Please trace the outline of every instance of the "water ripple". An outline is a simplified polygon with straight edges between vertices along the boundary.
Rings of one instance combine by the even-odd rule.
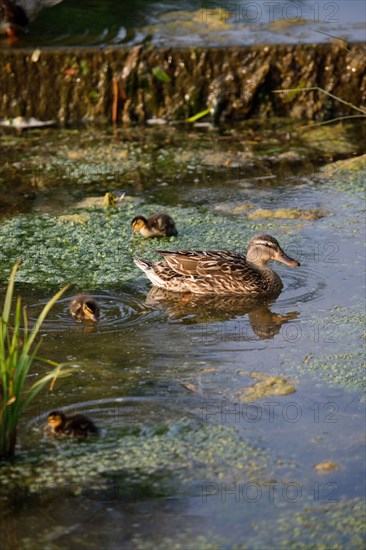
[[[284,288],[281,294],[275,304],[285,307],[292,306],[307,302],[314,302],[318,301],[323,297],[326,287],[326,280],[320,273],[305,266],[291,270],[286,270],[286,272],[281,272],[281,278],[284,284]]]
[[[86,332],[98,332],[109,333],[117,331],[121,328],[131,327],[156,314],[151,308],[147,307],[144,301],[144,296],[140,299],[124,292],[115,293],[106,291],[91,294],[100,307],[100,318],[97,323],[87,322],[83,323],[75,321],[71,316],[69,310],[70,303],[73,297],[62,298],[57,302],[44,322],[42,328],[42,333],[62,332],[66,332],[78,327],[83,327]],[[47,303],[47,299],[33,303],[27,306],[28,317],[31,325],[35,322],[42,308]]]

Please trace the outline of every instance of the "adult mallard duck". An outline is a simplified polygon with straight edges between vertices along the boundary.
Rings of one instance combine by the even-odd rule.
[[[99,317],[99,307],[95,300],[90,296],[86,294],[80,294],[73,299],[71,303],[69,308],[71,316],[78,321],[91,321],[96,322]]]
[[[245,294],[255,296],[266,296],[273,295],[279,292],[283,286],[280,277],[268,265],[269,260],[276,260],[291,266],[300,266],[299,262],[286,255],[275,238],[266,234],[255,235],[250,241],[246,256],[233,252],[221,250],[215,251],[156,251],[164,257],[163,261],[153,264],[147,261],[136,258],[135,263],[146,275],[150,279],[154,286],[177,292],[191,292],[197,294]]]
[[[78,414],[67,416],[61,411],[52,411],[47,418],[48,426],[51,430],[53,434],[60,436],[63,435],[80,438],[90,435],[98,435],[99,431],[92,420],[82,414]]]
[[[140,231],[141,235],[146,238],[157,237],[169,237],[177,235],[177,231],[175,223],[173,219],[168,215],[164,213],[160,213],[152,216],[146,219],[145,217],[141,216],[137,216],[132,220],[131,225],[133,229],[133,234],[138,231]]]

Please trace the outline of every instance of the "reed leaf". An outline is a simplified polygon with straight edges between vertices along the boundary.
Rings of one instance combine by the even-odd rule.
[[[38,357],[38,352],[42,341],[36,342],[36,338],[47,315],[55,303],[69,287],[68,285],[55,294],[44,307],[30,331],[26,309],[22,307],[21,300],[19,296],[12,315],[12,304],[16,274],[21,262],[19,259],[14,265],[10,275],[2,312],[0,319],[0,457],[8,457],[14,454],[18,424],[21,417],[32,401],[49,381],[51,391],[58,377],[66,376],[71,373],[71,369],[63,370],[64,365]],[[27,382],[29,372],[34,360],[40,360],[53,367],[51,371],[28,387]]]
[[[18,259],[14,265],[12,269],[6,294],[4,304],[2,318],[6,325],[9,321],[9,319],[11,308],[11,304],[12,300],[15,281],[16,274],[21,262],[21,259]]]
[[[71,285],[66,285],[52,297],[50,301],[45,305],[37,320],[36,321],[35,325],[32,330],[30,335],[24,348],[27,353],[34,341],[43,323],[49,312],[58,299],[60,298],[69,287]]]

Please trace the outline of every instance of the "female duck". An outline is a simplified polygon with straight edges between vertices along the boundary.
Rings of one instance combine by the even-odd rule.
[[[86,294],[80,294],[73,299],[70,305],[70,313],[72,317],[78,321],[91,321],[96,322],[99,317],[99,309],[98,305],[94,299],[90,296]]]
[[[159,237],[169,237],[177,235],[177,231],[175,223],[173,219],[167,214],[162,213],[160,214],[154,215],[146,219],[145,217],[141,216],[137,216],[132,220],[131,225],[133,229],[133,234],[138,231],[140,231],[141,235],[146,238]]]
[[[54,435],[60,436],[62,435],[80,438],[86,437],[89,435],[98,435],[99,431],[92,420],[82,414],[78,414],[67,416],[62,411],[52,411],[47,418],[48,426]]]
[[[164,257],[163,261],[153,264],[147,261],[136,258],[135,263],[146,275],[150,279],[154,286],[177,292],[191,292],[197,294],[245,294],[255,296],[270,296],[280,292],[283,285],[279,276],[268,265],[269,260],[275,260],[291,266],[300,266],[299,262],[286,255],[275,238],[266,234],[260,234],[252,238],[249,244],[246,257],[233,252],[220,250],[216,251],[157,251]]]

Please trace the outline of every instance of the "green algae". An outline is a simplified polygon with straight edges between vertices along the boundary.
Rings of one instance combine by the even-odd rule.
[[[340,469],[340,465],[337,463],[333,461],[328,460],[314,465],[314,467],[315,471],[321,474],[326,473],[332,472]]]
[[[332,387],[341,387],[351,391],[364,390],[366,385],[366,368],[365,355],[364,351],[359,350],[354,352],[334,354],[326,355],[320,358],[310,357],[306,364],[306,370],[316,377],[317,379],[327,383]]]
[[[333,341],[343,342],[342,351],[337,353],[325,354],[318,350],[317,355],[311,354],[305,357],[302,364],[295,365],[289,360],[288,369],[301,374],[307,373],[318,381],[325,383],[332,387],[340,387],[352,391],[364,391],[366,386],[366,368],[364,335],[366,320],[366,311],[349,310],[348,308],[335,306],[328,317],[321,320],[314,320],[317,327],[317,334],[323,334],[328,335],[330,344]]]
[[[259,536],[250,538],[247,542],[249,548],[257,549],[268,548],[288,548],[299,550],[327,550],[331,548],[335,550],[341,550],[345,548],[351,548],[356,550],[364,548],[364,539],[365,529],[364,525],[365,513],[365,503],[360,499],[356,498],[339,502],[335,501],[330,504],[307,507],[300,511],[290,511],[283,513],[274,521],[259,522],[253,527]]]
[[[330,172],[334,172],[339,171],[343,172],[354,171],[364,171],[366,168],[366,154],[358,156],[349,158],[344,160],[340,160],[333,163],[327,165],[320,170],[325,173]]]
[[[250,386],[236,391],[235,394],[237,400],[246,402],[250,402],[262,399],[266,397],[287,395],[295,392],[296,390],[295,386],[283,378],[273,376],[260,372],[249,372],[248,376],[261,380]]]
[[[176,221],[179,234],[177,238],[170,238],[147,240],[135,236],[131,238],[130,222],[136,214],[143,212],[148,214],[165,210],[160,206],[151,205],[137,213],[135,205],[125,202],[121,208],[100,210],[96,209],[78,210],[76,217],[72,212],[59,217],[43,214],[17,216],[5,221],[0,228],[0,255],[1,279],[6,280],[7,271],[17,258],[21,257],[23,261],[17,277],[18,282],[29,283],[44,287],[57,285],[70,282],[86,287],[94,287],[110,283],[125,283],[142,276],[133,263],[134,256],[158,259],[155,249],[163,248],[226,248],[244,251],[255,225],[245,226],[194,208],[170,208],[169,212]]]
[[[348,193],[364,195],[366,172],[366,154],[358,157],[347,159],[343,161],[339,161],[326,165],[320,169],[320,180],[325,183],[330,187],[338,191]]]
[[[157,533],[150,536],[148,540],[136,535],[133,540],[139,550],[149,550],[153,548],[173,548],[179,550],[187,549],[191,550],[200,549],[214,550],[219,549],[248,550],[261,550],[268,548],[303,550],[342,550],[346,548],[360,550],[364,549],[364,527],[365,505],[360,499],[351,499],[329,505],[307,507],[300,511],[290,511],[280,512],[275,520],[259,520],[251,523],[251,528],[245,532],[245,540],[240,542],[229,533],[224,538],[211,530],[203,536],[192,530],[181,532],[175,537],[166,537]]]
[[[267,209],[258,209],[252,212],[248,213],[247,217],[251,220],[260,218],[269,219],[301,219],[311,221],[317,220],[323,218],[330,213],[326,211],[321,209],[309,209],[283,208],[273,210]]]
[[[304,144],[308,144],[311,148],[317,148],[320,153],[332,155],[336,154],[341,155],[351,155],[353,149],[350,143],[346,127],[342,124],[333,125],[327,125],[315,127],[307,126],[305,131],[302,133],[302,137]]]
[[[227,538],[224,538],[214,533],[210,533],[205,535],[197,535],[197,533],[189,529],[177,534],[176,537],[161,536],[149,537],[149,540],[139,535],[135,535],[132,540],[135,550],[154,550],[158,548],[163,550],[167,549],[172,550],[221,550],[227,547]],[[248,546],[240,544],[240,546],[231,546],[232,549],[238,549],[245,550]]]
[[[175,424],[162,426],[151,429],[140,429],[134,428],[133,432],[121,434],[111,432],[92,442],[79,443],[75,441],[62,441],[57,443],[58,450],[49,449],[44,455],[19,459],[16,464],[3,464],[0,470],[0,482],[2,489],[0,496],[0,505],[9,502],[16,496],[18,487],[24,487],[29,494],[45,493],[64,489],[76,494],[88,489],[102,490],[108,488],[108,479],[121,477],[126,483],[133,484],[138,478],[139,484],[148,483],[151,491],[155,494],[168,494],[179,485],[181,489],[192,487],[195,482],[203,480],[217,481],[221,479],[256,481],[266,472],[267,460],[262,451],[250,443],[238,437],[237,431],[233,427],[212,425],[194,426],[182,421]]]

